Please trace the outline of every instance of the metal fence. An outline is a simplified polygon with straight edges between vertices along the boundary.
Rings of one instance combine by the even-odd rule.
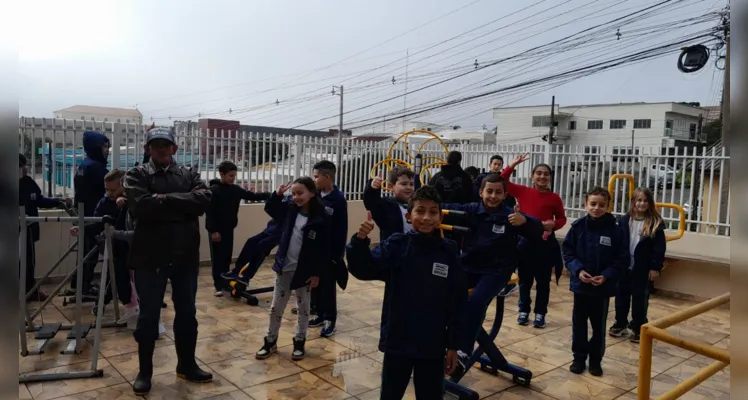
[[[448,150],[460,150],[463,154],[462,167],[487,168],[491,155],[500,154],[507,165],[517,154],[530,153],[530,159],[518,167],[512,178],[515,183],[530,185],[531,168],[540,162],[550,165],[553,171],[553,190],[560,195],[570,218],[584,215],[584,193],[596,185],[607,188],[609,178],[615,174],[632,174],[638,186],[651,187],[657,202],[680,204],[687,212],[687,230],[712,235],[729,235],[729,186],[721,174],[729,160],[721,147],[697,149],[648,147],[632,147],[547,145],[462,145],[448,145]],[[218,177],[217,165],[227,159],[238,165],[237,183],[255,191],[270,191],[296,177],[311,175],[315,163],[322,160],[336,160],[338,152],[342,152],[337,178],[338,184],[350,200],[360,200],[367,180],[372,176],[372,166],[390,156],[411,163],[419,146],[422,155],[432,161],[446,158],[445,148],[435,140],[422,146],[423,140],[401,141],[389,152],[393,139],[380,142],[345,140],[341,148],[334,138],[280,135],[263,133],[189,129],[176,132],[178,144],[177,161],[199,170],[206,182]],[[30,172],[47,195],[73,196],[72,176],[84,156],[81,140],[84,130],[94,129],[106,134],[113,144],[109,160],[110,168],[129,169],[143,158],[144,127],[102,122],[31,118],[21,118],[19,130],[20,151],[26,154],[30,162]],[[622,181],[617,183],[614,195],[614,214],[625,213],[629,207],[627,183]],[[663,209],[663,216],[671,228],[675,228],[679,217],[673,210]],[[435,165],[423,174],[426,179],[439,169]]]

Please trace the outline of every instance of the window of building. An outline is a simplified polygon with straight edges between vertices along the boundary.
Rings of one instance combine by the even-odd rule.
[[[634,122],[634,129],[650,129],[651,127],[651,119],[635,119]]]
[[[637,162],[635,161],[639,160],[631,156],[632,155],[631,146],[615,146],[612,148],[612,152],[614,155],[611,160],[615,162],[618,161],[632,161]],[[634,153],[635,157],[639,155],[639,148],[635,148]],[[620,156],[614,156],[616,155],[622,155]]]
[[[576,130],[577,128],[577,121],[569,121],[568,128],[570,130]]]
[[[697,124],[693,123],[692,122],[689,126],[689,133],[694,134],[696,133],[697,128]]]
[[[533,116],[532,119],[532,127],[549,127],[551,123],[551,118],[548,116]]]
[[[602,129],[603,125],[603,121],[601,120],[589,120],[587,126],[588,124],[587,129],[590,130],[598,129]]]
[[[588,160],[597,161],[599,156],[597,155],[599,152],[599,147],[595,146],[585,146],[584,149],[584,160]]]
[[[626,124],[626,120],[610,120],[610,129],[621,129],[625,128]]]

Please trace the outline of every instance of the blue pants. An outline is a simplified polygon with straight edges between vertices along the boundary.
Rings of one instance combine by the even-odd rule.
[[[519,283],[519,302],[518,304],[519,312],[530,313],[532,301],[531,296],[531,290],[534,282],[536,285],[536,295],[534,313],[543,315],[547,314],[550,292],[551,275],[557,259],[559,258],[560,248],[558,242],[552,234],[547,240],[540,240],[529,242],[524,241],[519,245],[520,253],[520,264],[518,269]]]
[[[629,327],[634,333],[639,333],[642,325],[648,322],[647,314],[650,291],[650,287],[648,275],[648,271],[633,271],[629,270],[622,274],[619,284],[618,293],[615,298],[615,303],[616,325],[620,327]],[[629,311],[631,312],[631,318],[630,325],[628,319]]]
[[[313,299],[312,303],[315,304],[318,316],[322,318],[323,320],[335,322],[337,318],[337,283],[335,273],[335,265],[331,262],[324,271],[320,278],[319,286],[311,291],[313,294],[312,299]]]
[[[233,230],[219,232],[221,240],[217,243],[210,240],[210,245],[212,268],[212,273],[214,284],[216,291],[226,288],[227,283],[220,275],[229,271],[232,259],[234,234]]]
[[[590,363],[600,363],[604,355],[605,349],[606,326],[609,303],[609,298],[605,297],[591,296],[575,293],[573,299],[572,324],[572,350],[574,359],[584,361],[589,357]],[[591,337],[588,336],[588,322],[592,329],[592,333]]]
[[[127,265],[127,258],[116,255],[113,261],[115,277],[115,282],[116,288],[113,288],[111,284],[111,275],[108,275],[107,290],[105,294],[105,304],[109,304],[113,298],[113,290],[117,290],[118,299],[122,304],[127,305],[130,303],[132,296],[132,288],[130,282],[130,271]]]
[[[148,267],[135,270],[134,279],[140,302],[140,312],[134,334],[135,340],[139,343],[153,343],[158,337],[158,327],[167,281],[171,281],[172,291],[172,298],[175,312],[174,325],[175,342],[190,343],[197,341],[198,329],[198,323],[196,319],[196,307],[195,302],[198,283],[198,267],[189,268],[171,265],[167,267],[155,268]]]
[[[444,392],[444,386],[445,362],[443,358],[433,359],[418,359],[385,353],[383,362],[382,377],[382,384],[380,395],[380,400],[399,400],[403,398],[412,374],[417,399],[442,399]]]
[[[486,311],[491,302],[495,299],[500,291],[504,288],[511,277],[512,270],[503,270],[496,274],[489,274],[467,273],[467,281],[470,288],[474,288],[473,292],[469,295],[463,314],[466,321],[465,329],[460,331],[459,349],[469,355],[473,352],[478,333],[481,328],[485,318]]]

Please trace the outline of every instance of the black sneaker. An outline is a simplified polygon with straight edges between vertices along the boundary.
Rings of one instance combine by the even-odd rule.
[[[325,321],[320,317],[318,316],[313,319],[310,320],[308,324],[309,327],[314,328],[322,326],[324,323]]]
[[[638,333],[633,333],[629,339],[631,343],[640,343],[640,334]]]
[[[334,335],[336,330],[336,322],[334,321],[324,321],[324,326],[320,333],[321,337],[330,337]]]
[[[574,360],[570,366],[569,368],[570,372],[574,373],[575,374],[582,374],[586,368],[586,364],[584,360]]]
[[[261,360],[267,359],[269,357],[273,354],[277,352],[276,341],[270,342],[265,336],[264,343],[260,350],[255,355],[256,359]]]
[[[616,338],[626,337],[629,333],[627,326],[623,325],[614,324],[609,330],[609,336]]]
[[[546,325],[545,316],[544,314],[536,314],[533,322],[533,326],[540,329],[545,328]]]
[[[229,271],[221,274],[221,277],[227,280],[238,280],[238,275],[237,273],[233,271]]]
[[[305,355],[305,340],[298,340],[295,338],[293,338],[293,343],[292,360],[294,361],[298,361],[303,359]]]
[[[529,313],[521,312],[520,312],[517,319],[517,323],[522,326],[525,326],[529,324]]]
[[[603,371],[599,362],[590,362],[589,368],[588,369],[590,374],[598,377],[603,375]]]

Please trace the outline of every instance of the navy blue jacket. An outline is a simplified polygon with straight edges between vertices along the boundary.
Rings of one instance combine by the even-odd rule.
[[[84,203],[84,216],[92,216],[96,206],[100,199],[105,195],[104,178],[108,172],[107,165],[107,161],[102,152],[102,147],[110,141],[104,134],[92,131],[85,131],[82,139],[84,151],[86,156],[78,167],[74,180],[74,205],[77,211],[78,203]]]
[[[612,214],[608,213],[600,218],[594,219],[588,215],[578,219],[573,222],[563,241],[562,249],[565,266],[570,272],[570,291],[579,294],[584,294],[592,296],[615,296],[617,289],[617,284],[621,273],[626,271],[630,263],[628,240],[623,234]],[[601,275],[605,276],[606,282],[601,286],[595,286],[589,283],[582,282],[579,278],[579,273],[583,270],[594,277]]]
[[[330,220],[323,207],[309,215],[308,220],[303,230],[303,241],[298,260],[297,268],[292,279],[291,290],[306,286],[306,281],[313,276],[320,277],[321,260],[330,260]],[[294,202],[284,202],[284,197],[273,193],[265,205],[265,210],[268,215],[283,226],[279,246],[275,256],[273,270],[277,273],[281,274],[293,231],[296,218],[299,213],[299,208]]]
[[[489,175],[494,173],[488,172],[483,172],[478,175],[473,185],[473,190],[475,198],[475,201],[479,202],[482,201],[480,197],[480,188],[483,180]],[[502,204],[511,208],[513,208],[517,203],[515,198],[511,195],[507,194],[505,199]],[[495,174],[500,175],[500,172]]]
[[[380,231],[380,241],[383,241],[395,233],[403,233],[404,231],[402,208],[406,205],[400,203],[393,197],[381,197],[381,189],[375,189],[371,188],[371,180],[369,180],[364,190],[363,197],[363,202],[366,209],[371,212],[373,219]]]
[[[360,239],[354,235],[346,251],[351,274],[361,280],[379,280],[386,283],[381,316],[379,351],[414,358],[443,359],[446,349],[457,350],[458,330],[464,326],[462,309],[467,300],[467,285],[464,271],[460,262],[458,245],[453,241],[412,231],[406,234],[396,233],[370,250],[370,239]]]
[[[240,204],[242,200],[264,202],[270,197],[270,193],[256,193],[245,189],[235,184],[224,184],[217,180],[210,181],[210,189],[212,193],[211,203],[205,215],[205,226],[207,231],[211,233],[218,232],[229,232],[234,230],[238,224],[238,212]]]
[[[532,239],[542,237],[543,227],[541,222],[535,218],[522,213],[527,219],[526,223],[517,227],[510,224],[508,218],[514,212],[512,208],[502,206],[493,211],[487,210],[482,203],[470,203],[468,204],[442,204],[443,209],[463,211],[467,213],[469,221],[467,225],[472,231],[466,235],[463,243],[462,262],[468,272],[481,273],[505,274],[507,269],[513,271],[519,266],[519,255],[518,244],[520,236]]]
[[[343,259],[345,255],[345,251],[348,235],[348,217],[346,195],[334,184],[333,189],[330,193],[323,197],[319,194],[326,212],[330,218],[330,256],[332,261],[339,261]]]
[[[115,218],[114,229],[120,231],[126,231],[128,227],[126,222],[127,218],[128,210],[126,205],[121,208],[117,206],[116,201],[104,196],[96,205],[94,213],[94,217],[109,216]],[[126,265],[127,256],[129,249],[129,245],[126,241],[116,240],[112,240],[112,251],[114,259],[118,262],[124,262]],[[91,230],[95,230],[97,234],[103,231],[103,224],[94,224]]]
[[[654,237],[646,236],[642,236],[639,241],[634,251],[632,274],[647,276],[649,271],[661,271],[664,263],[666,248],[666,239],[664,229],[664,223],[662,223],[655,232]],[[629,227],[630,216],[627,214],[621,217],[619,224],[624,238],[628,241],[630,240],[630,225]]]
[[[49,198],[43,196],[40,188],[34,179],[29,176],[22,176],[19,181],[19,206],[25,206],[25,214],[30,217],[39,217],[39,208],[56,208],[61,202],[61,198]],[[38,221],[28,225],[28,229],[34,242],[38,241],[40,237],[40,229]]]

